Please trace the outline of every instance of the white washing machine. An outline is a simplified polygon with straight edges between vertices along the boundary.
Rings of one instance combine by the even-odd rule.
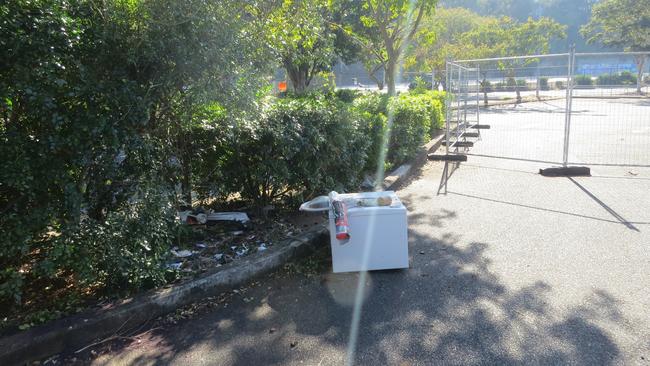
[[[326,198],[322,197],[303,204],[301,211],[329,210],[329,223],[330,239],[333,267],[333,273],[371,270],[398,269],[409,267],[407,224],[407,213],[406,208],[392,190],[383,192],[369,192],[345,194],[339,194],[336,198],[346,203],[350,238],[343,241],[337,239],[335,233],[334,215],[329,206],[324,203]],[[379,206],[366,204],[380,197],[391,197],[390,205]]]

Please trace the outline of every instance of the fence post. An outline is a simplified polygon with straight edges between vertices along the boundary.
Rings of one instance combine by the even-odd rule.
[[[563,166],[566,167],[568,163],[568,154],[570,138],[570,129],[572,109],[573,80],[574,78],[575,56],[575,45],[572,45],[568,56],[568,66],[567,83],[566,96],[565,119],[564,135],[563,156]]]
[[[451,121],[450,122],[452,102],[451,97],[452,96],[450,88],[450,66],[449,61],[446,61],[445,66],[445,90],[446,95],[445,98],[446,107],[445,114],[446,121],[445,142],[446,140],[445,149],[446,155],[450,154],[449,153],[450,125]]]
[[[476,122],[475,122],[477,125],[480,124],[480,98],[481,86],[480,71],[480,67],[479,63],[476,63],[477,79],[476,93],[477,111],[476,118]],[[480,133],[480,130],[476,130],[479,131]]]
[[[455,130],[456,134],[456,141],[460,141],[462,115],[463,111],[461,107],[461,97],[462,89],[461,91],[462,73],[462,69],[460,65],[456,65],[458,68],[458,77],[456,89],[457,91],[457,101],[456,106],[457,110],[456,117],[456,126]],[[458,145],[455,143],[454,152],[458,153]]]

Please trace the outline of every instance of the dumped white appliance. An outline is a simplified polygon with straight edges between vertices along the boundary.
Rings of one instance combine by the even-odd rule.
[[[409,268],[406,208],[393,191],[345,194],[337,194],[333,191],[330,197],[322,196],[301,205],[300,210],[311,212],[328,210],[331,251],[333,264],[333,273],[358,271]],[[341,215],[334,210],[337,201],[342,202],[347,210],[347,223],[336,219]],[[337,229],[337,224],[347,224],[343,234],[340,227]],[[337,238],[338,231],[340,238],[348,238],[341,240]]]

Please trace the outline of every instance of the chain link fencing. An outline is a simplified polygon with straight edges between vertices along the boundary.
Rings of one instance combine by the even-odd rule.
[[[448,100],[447,141],[452,153],[460,152],[470,155],[568,165],[650,166],[650,86],[646,81],[650,54],[630,52],[590,53],[576,53],[572,51],[564,54],[522,56],[447,62],[446,90],[451,94]],[[490,130],[467,131],[478,123],[489,125]]]

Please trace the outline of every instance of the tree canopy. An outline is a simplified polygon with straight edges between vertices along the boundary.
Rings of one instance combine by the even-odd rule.
[[[648,2],[632,0],[605,0],[593,6],[591,20],[581,28],[581,32],[586,39],[588,43],[600,43],[606,46],[627,51],[650,51],[650,7]],[[644,66],[647,56],[638,54],[635,58],[637,69],[637,92],[641,92]]]
[[[364,0],[361,4],[365,14],[360,17],[362,26],[358,30],[370,57],[374,59],[384,70],[385,79],[389,95],[395,95],[396,74],[409,44],[416,33],[423,18],[433,10],[438,0],[418,0],[414,1],[402,0]]]

